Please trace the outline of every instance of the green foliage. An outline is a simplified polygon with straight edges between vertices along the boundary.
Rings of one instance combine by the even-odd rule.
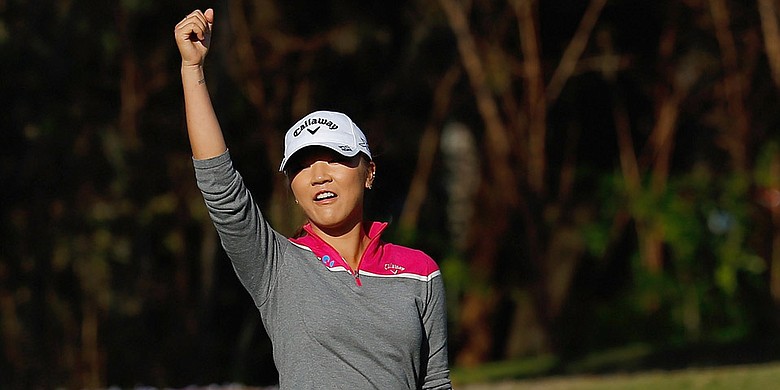
[[[743,337],[754,331],[750,318],[757,302],[743,301],[744,291],[759,283],[766,270],[766,263],[751,246],[752,234],[760,233],[753,229],[755,206],[750,197],[750,179],[747,175],[732,173],[714,173],[703,164],[696,164],[691,171],[673,176],[663,192],[643,191],[634,199],[629,197],[621,180],[606,179],[599,203],[604,204],[600,222],[587,225],[582,230],[592,255],[604,259],[606,248],[612,245],[610,232],[614,227],[614,218],[623,211],[631,216],[632,224],[626,226],[631,236],[654,231],[661,236],[664,262],[660,273],[648,268],[641,252],[635,252],[631,257],[631,283],[623,297],[639,310],[636,320],[655,322],[654,318],[662,318],[666,325],[658,323],[655,332],[668,332],[666,336],[657,333],[654,337],[685,340],[734,338]],[[619,323],[607,317],[606,321],[619,328]]]
[[[780,144],[776,141],[770,141],[763,145],[760,150],[757,157],[754,172],[754,179],[756,184],[760,186],[771,187],[777,189],[780,184],[780,177],[778,177],[777,167],[773,168],[773,165],[780,164]]]
[[[466,260],[460,256],[452,255],[439,262],[440,267],[445,285],[447,294],[448,314],[450,318],[458,318],[460,315],[459,305],[458,304],[463,293],[471,289],[477,288],[474,284],[475,280],[472,277],[471,271]]]

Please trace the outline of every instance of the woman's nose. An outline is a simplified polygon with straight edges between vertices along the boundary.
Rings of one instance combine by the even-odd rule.
[[[319,161],[312,164],[311,169],[311,185],[317,185],[329,182],[332,178],[330,175],[328,167],[330,167],[328,163],[324,161]]]

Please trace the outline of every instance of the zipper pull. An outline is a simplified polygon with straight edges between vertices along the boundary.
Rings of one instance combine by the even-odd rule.
[[[359,270],[356,270],[354,273],[355,280],[358,287],[362,287],[362,283],[360,279],[359,272]]]

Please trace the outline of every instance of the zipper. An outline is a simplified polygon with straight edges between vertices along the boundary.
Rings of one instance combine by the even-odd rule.
[[[355,282],[358,287],[362,287],[362,283],[360,279],[359,268],[363,261],[363,259],[366,255],[367,251],[361,255],[360,263],[359,261],[358,266],[354,271],[346,260],[341,256],[339,256],[342,260],[347,269],[355,279]],[[304,230],[310,235],[317,240],[332,250],[336,253],[340,255],[333,247],[321,238],[316,235],[311,229],[310,224],[304,225]],[[373,243],[375,241],[379,239],[379,233],[375,237],[371,238],[369,244],[365,247],[368,249]]]
[[[347,268],[350,273],[354,278],[357,286],[362,288],[362,283],[360,279],[359,268],[360,263],[359,262],[358,267],[354,270],[352,268],[346,260],[342,256],[342,259]],[[362,263],[362,258],[361,261]]]
[[[360,279],[359,270],[358,268],[354,273],[355,280],[358,287],[362,287],[362,283]]]
[[[339,256],[346,266],[347,269],[352,275],[355,279],[355,284],[359,287],[363,287],[363,282],[360,281],[360,266],[363,262],[363,257],[365,257],[367,253],[363,253],[360,258],[360,262],[357,267],[353,272],[352,268],[344,257]],[[314,239],[320,242],[338,254],[338,251],[336,250],[329,244],[324,240],[315,234],[311,227],[311,223],[308,223],[302,227],[306,232],[309,235]],[[379,240],[379,234],[384,228],[383,226],[379,231],[374,237],[370,239],[368,246],[366,246],[366,249],[370,248],[375,241]]]

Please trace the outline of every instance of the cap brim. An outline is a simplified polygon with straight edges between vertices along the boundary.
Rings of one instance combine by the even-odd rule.
[[[348,157],[354,157],[362,151],[358,149],[354,149],[353,151],[345,151],[340,147],[345,146],[342,144],[326,142],[319,142],[315,143],[305,144],[301,145],[287,157],[283,159],[279,169],[280,172],[284,172],[287,165],[292,158],[297,154],[303,150],[312,147],[324,147],[332,150],[343,156]]]

